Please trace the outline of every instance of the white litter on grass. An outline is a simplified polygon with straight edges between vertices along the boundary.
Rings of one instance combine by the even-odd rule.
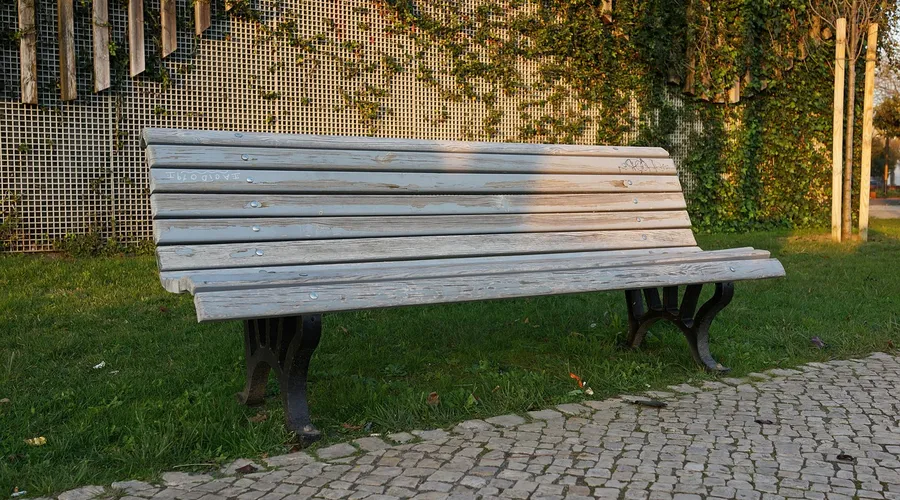
[[[25,495],[28,492],[26,491],[16,491],[12,493],[11,496],[13,498]]]
[[[598,325],[595,323],[591,323],[590,326],[591,329],[595,328]]]
[[[107,362],[103,361],[98,364],[93,366],[94,369],[101,369],[105,367]]]

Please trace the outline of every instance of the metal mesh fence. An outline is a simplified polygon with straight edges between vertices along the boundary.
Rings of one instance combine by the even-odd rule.
[[[160,127],[438,139],[520,141],[522,102],[536,99],[536,94],[500,95],[491,107],[481,100],[447,100],[440,89],[456,85],[446,69],[450,63],[436,46],[412,56],[410,37],[384,32],[388,22],[364,0],[269,0],[253,6],[265,15],[263,23],[273,29],[293,26],[292,38],[263,41],[264,35],[255,24],[226,14],[222,2],[212,2],[213,26],[200,38],[193,37],[192,2],[178,0],[178,50],[164,61],[150,56],[147,73],[135,79],[127,78],[127,8],[123,2],[110,2],[110,17],[114,88],[97,94],[92,92],[90,4],[77,0],[75,36],[78,65],[78,100],[68,103],[59,101],[55,1],[37,0],[39,107],[19,103],[19,54],[17,46],[0,46],[0,201],[0,211],[15,204],[20,220],[7,246],[12,251],[40,251],[50,249],[54,240],[67,234],[97,231],[103,236],[129,241],[151,237],[147,173],[140,144],[140,131],[146,127]],[[685,122],[671,138],[676,164],[688,149],[691,129],[700,125]],[[144,0],[148,15],[147,54],[158,52],[152,23],[160,0]],[[568,102],[540,112],[564,114],[576,109],[592,118],[609,111],[598,109],[581,110],[578,102]],[[0,5],[0,27],[17,27],[16,3],[7,1]],[[536,78],[537,62],[521,60],[519,69],[526,80]],[[593,143],[597,129],[589,126],[574,142]],[[610,110],[639,116],[634,103],[629,110]],[[682,177],[689,190],[692,179]]]

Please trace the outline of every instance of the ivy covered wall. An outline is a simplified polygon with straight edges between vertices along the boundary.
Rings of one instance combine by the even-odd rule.
[[[12,250],[44,250],[66,234],[88,232],[127,241],[150,237],[147,178],[139,143],[139,130],[150,126],[448,139],[662,146],[672,151],[688,193],[692,219],[698,229],[736,231],[770,227],[824,225],[829,217],[833,34],[807,12],[808,0],[616,0],[611,11],[600,0],[235,0],[227,13],[223,3],[212,2],[213,26],[200,39],[192,34],[192,0],[178,1],[179,50],[163,61],[158,54],[158,0],[146,0],[148,70],[136,79],[127,78],[126,16],[123,2],[110,2],[110,23],[114,89],[95,95],[91,89],[89,2],[80,2],[76,31],[79,99],[72,104],[58,101],[54,1],[38,0],[40,107],[19,104],[15,1],[0,0],[0,216],[7,222],[0,237]]]

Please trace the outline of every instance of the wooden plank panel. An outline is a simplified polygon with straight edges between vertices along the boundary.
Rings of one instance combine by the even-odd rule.
[[[20,39],[20,68],[21,102],[28,104],[38,104],[37,71],[37,53],[36,49],[37,27],[35,20],[35,0],[18,0],[18,15]]]
[[[282,265],[393,260],[541,253],[545,253],[697,246],[691,229],[596,231],[448,236],[376,238],[302,241],[160,246],[156,251],[160,271]]]
[[[211,26],[211,21],[210,0],[194,0],[195,30],[195,34],[199,36],[203,34],[203,32]]]
[[[677,176],[635,175],[585,175],[563,174],[544,175],[522,174],[480,174],[452,173],[446,174],[377,172],[369,173],[313,171],[274,171],[186,169],[151,169],[151,192],[242,193],[408,193],[507,193],[624,192],[681,192],[681,187]]]
[[[150,196],[152,214],[155,219],[168,218],[264,217],[295,216],[420,215],[572,212],[603,212],[659,210],[679,210],[687,208],[682,193],[622,193],[531,195],[291,195],[265,194],[201,194],[157,193]]]
[[[163,272],[160,277],[164,287],[173,293],[207,291],[240,288],[291,286],[313,283],[340,283],[403,280],[423,278],[504,274],[569,269],[584,269],[641,265],[769,258],[769,252],[745,248],[704,252],[697,247],[679,247],[668,249],[651,249],[482,257],[335,264]]]
[[[511,154],[463,153],[442,153],[365,150],[306,149],[231,147],[204,147],[177,145],[151,145],[146,148],[147,163],[152,168],[170,167],[181,168],[304,170],[321,170],[431,172],[457,172],[480,173],[497,172],[516,173],[623,174],[676,175],[676,167],[670,158],[644,158],[633,156],[616,157],[515,155]]]
[[[133,77],[145,71],[144,25],[143,0],[128,0],[128,26],[130,69],[130,76]]]
[[[176,4],[175,0],[160,0],[161,45],[161,56],[165,58],[177,49],[177,31]]]
[[[321,313],[376,308],[587,292],[671,286],[688,284],[770,278],[784,276],[784,269],[776,259],[745,260],[570,270],[493,275],[488,281],[482,276],[466,276],[379,282],[307,285],[292,287],[248,289],[202,292],[195,295],[195,304],[199,321],[273,317],[312,313]]]
[[[69,101],[77,99],[76,64],[74,34],[74,11],[73,0],[58,0],[58,11],[57,15],[58,25],[59,60],[60,73],[59,77],[60,93],[60,100]]]
[[[154,236],[157,244],[248,242],[375,237],[489,234],[536,232],[637,229],[690,228],[691,224],[686,211],[653,211],[649,212],[635,212],[515,214],[474,215],[325,217],[224,219],[170,219],[154,221]]]
[[[110,70],[109,37],[108,0],[92,0],[92,9],[93,21],[92,25],[93,43],[93,53],[94,87],[95,92],[99,92],[110,87],[111,83]]]
[[[149,129],[143,131],[144,145],[165,144],[216,146],[297,148],[350,150],[354,149],[371,150],[436,152],[521,154],[534,155],[613,156],[617,157],[626,156],[646,158],[669,158],[668,153],[663,148],[578,145],[562,145],[424,140],[320,135],[286,134],[170,129]]]

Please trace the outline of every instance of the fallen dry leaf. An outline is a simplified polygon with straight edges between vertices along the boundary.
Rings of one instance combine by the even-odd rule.
[[[248,464],[243,466],[236,469],[236,473],[237,472],[241,474],[248,474],[252,473],[257,472],[257,468],[251,464]]]
[[[426,402],[431,406],[437,406],[440,402],[440,397],[438,393],[436,392],[431,392],[427,397]]]
[[[584,384],[580,376],[577,375],[573,373],[568,374],[572,379],[576,380],[579,388],[583,388]]]
[[[45,437],[41,436],[39,437],[29,439],[25,439],[26,444],[30,445],[31,446],[42,446],[46,444],[47,443],[47,439]]]
[[[162,313],[168,313],[169,311],[169,309],[167,307],[163,306],[159,306],[159,311]]]
[[[359,430],[363,427],[360,425],[355,425],[347,423],[342,423],[342,428],[353,431]]]
[[[3,404],[10,403],[10,399],[6,398],[2,398],[1,400],[0,398],[0,404]]]
[[[265,421],[268,419],[268,415],[264,413],[258,413],[258,414],[254,416],[249,418],[248,420],[253,423],[260,423]]]

